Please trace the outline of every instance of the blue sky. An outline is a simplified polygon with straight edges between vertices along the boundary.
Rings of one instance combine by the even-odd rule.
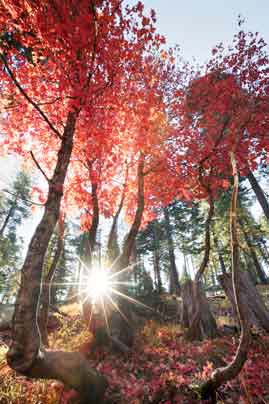
[[[195,55],[198,62],[202,62],[209,57],[210,49],[218,42],[223,41],[226,43],[230,43],[234,34],[237,29],[237,17],[240,13],[246,20],[246,29],[261,32],[266,42],[269,41],[269,0],[221,0],[217,1],[209,0],[205,0],[201,1],[197,0],[143,0],[147,9],[152,8],[156,10],[158,20],[157,25],[160,33],[166,36],[168,45],[172,46],[176,44],[180,45],[183,56],[189,60]]]

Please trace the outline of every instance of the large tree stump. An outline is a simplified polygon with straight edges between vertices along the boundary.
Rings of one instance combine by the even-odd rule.
[[[116,303],[120,311],[116,310],[116,307],[112,306],[109,302],[105,302],[105,314],[103,310],[103,305],[97,303],[94,307],[88,300],[83,305],[83,317],[86,324],[92,334],[94,339],[93,346],[97,347],[109,344],[114,348],[126,353],[133,345],[136,326],[134,324],[134,314],[130,303],[126,301]]]
[[[195,297],[194,282],[189,279],[182,287],[181,294],[183,301],[183,307],[181,320],[184,327],[189,329],[187,333],[187,337],[192,340],[201,340],[207,338],[214,338],[218,335],[217,326],[215,319],[211,312],[210,307],[204,292],[200,286],[198,286],[198,293],[197,300]]]
[[[263,328],[267,332],[269,332],[269,312],[265,305],[264,301],[253,283],[250,278],[249,274],[245,271],[241,271],[239,278],[240,293],[245,309],[248,313],[248,318],[251,325]],[[232,305],[234,313],[237,313],[236,309],[233,289],[232,284],[232,277],[230,273],[226,273],[218,277],[219,281]]]

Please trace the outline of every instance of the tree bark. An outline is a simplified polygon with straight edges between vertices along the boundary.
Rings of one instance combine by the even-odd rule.
[[[216,322],[211,312],[209,304],[206,301],[206,297],[200,287],[201,279],[208,264],[210,251],[210,226],[214,211],[214,202],[211,190],[209,186],[203,184],[203,179],[201,181],[208,193],[208,197],[209,207],[207,219],[205,225],[205,245],[204,256],[198,271],[195,276],[194,282],[191,283],[186,292],[183,296],[183,305],[190,304],[189,328],[186,335],[188,339],[193,340],[202,339],[205,337],[213,338],[218,335]],[[187,302],[190,298],[192,304]],[[184,298],[188,300],[184,304]],[[189,299],[186,297],[189,296]]]
[[[143,154],[141,154],[138,164],[137,173],[138,182],[137,203],[137,207],[134,220],[132,224],[131,228],[125,240],[122,253],[120,259],[120,267],[123,268],[128,266],[134,243],[138,232],[140,227],[143,215],[145,201],[144,196],[144,164],[145,158]]]
[[[137,206],[134,220],[126,238],[124,243],[122,252],[118,260],[116,260],[112,266],[112,272],[118,272],[123,271],[120,280],[126,280],[125,270],[128,268],[132,251],[135,243],[135,240],[141,224],[144,208],[144,164],[145,158],[143,154],[141,154],[138,162],[137,175],[138,182],[137,201]],[[122,343],[128,347],[132,346],[134,339],[134,331],[130,325],[126,320],[131,318],[132,315],[130,306],[123,297],[125,290],[124,286],[118,288],[120,300],[118,306],[123,316],[113,315],[111,319],[111,328],[117,329],[117,332]],[[113,324],[116,318],[116,326]]]
[[[153,256],[154,262],[154,271],[156,278],[156,282],[157,292],[160,293],[162,292],[162,283],[160,271],[160,262],[159,243],[159,239],[157,230],[155,224],[153,224],[153,228],[154,246],[154,252],[153,250],[154,258]]]
[[[249,173],[247,177],[257,198],[259,202],[268,221],[269,221],[269,204],[262,189],[259,184],[254,175],[250,170]]]
[[[31,240],[22,270],[21,284],[17,297],[13,319],[12,342],[7,355],[8,364],[15,370],[22,374],[33,377],[58,379],[80,392],[84,400],[93,403],[101,402],[106,385],[103,378],[90,369],[88,364],[78,353],[52,352],[41,349],[41,340],[37,323],[38,304],[44,259],[49,241],[59,217],[60,204],[63,193],[63,187],[73,147],[73,140],[78,112],[69,112],[62,139],[53,176],[49,183],[49,190],[43,216]]]
[[[181,293],[183,304],[182,316],[181,320],[184,327],[189,329],[187,333],[187,337],[192,340],[202,340],[206,338],[214,338],[218,335],[217,326],[215,319],[211,312],[209,304],[205,295],[200,285],[198,285],[198,290],[199,291],[195,292],[195,286],[193,281],[189,280],[182,285],[181,289]],[[191,322],[196,314],[197,304],[200,308],[199,313],[199,320],[196,325],[191,327],[192,323]]]
[[[121,196],[121,199],[117,210],[115,215],[114,215],[108,239],[107,248],[107,254],[109,261],[112,264],[118,256],[118,250],[117,252],[115,246],[117,243],[117,232],[118,220],[123,207],[124,202],[126,194],[127,181],[128,177],[128,166],[126,170],[125,180]]]
[[[39,312],[38,321],[41,338],[43,345],[47,347],[49,346],[48,335],[48,327],[47,329],[48,322],[48,318],[50,302],[50,287],[56,271],[57,265],[61,256],[63,248],[63,241],[60,233],[58,236],[56,248],[54,256],[51,264],[47,274],[44,280],[41,291],[41,306]]]
[[[167,208],[164,208],[164,212],[165,224],[167,238],[168,244],[168,248],[170,264],[170,283],[171,293],[175,293],[180,296],[180,286],[177,269],[175,261],[174,247],[173,243],[172,232],[170,221],[169,213]]]
[[[262,328],[269,333],[269,312],[266,307],[264,302],[257,289],[250,278],[250,275],[245,271],[240,271],[239,276],[239,284],[241,299],[245,308],[250,324]],[[231,274],[225,274],[220,276],[219,277],[219,281],[225,292],[233,307],[234,313],[236,313],[236,306],[233,292],[232,279]]]
[[[252,259],[253,263],[254,263],[257,274],[262,284],[267,284],[268,282],[268,280],[264,271],[260,264],[257,256],[250,239],[248,235],[245,230],[242,220],[239,218],[238,222],[239,220],[240,227],[242,231]]]
[[[237,220],[236,213],[237,209],[238,189],[239,179],[236,160],[233,150],[231,153],[231,162],[234,181],[230,213],[230,226],[231,240],[232,262],[232,279],[235,303],[241,329],[240,342],[235,356],[231,362],[225,367],[216,369],[205,383],[201,387],[201,396],[203,400],[211,397],[213,402],[216,402],[216,391],[221,385],[234,378],[239,374],[244,365],[247,358],[251,337],[249,320],[245,305],[240,292],[239,252],[237,233]]]
[[[222,273],[224,274],[227,273],[226,267],[225,264],[223,257],[218,240],[215,233],[213,231],[213,238],[214,242],[217,252],[220,265]]]
[[[247,251],[243,251],[243,254],[240,256],[244,258],[245,268],[247,270],[251,280],[254,286],[255,285],[257,284],[257,274],[253,267],[253,265],[249,256],[246,252]]]
[[[16,198],[13,202],[11,207],[10,208],[3,224],[0,230],[0,237],[2,237],[7,226],[9,221],[13,214],[16,208],[17,198],[16,196]]]
[[[98,196],[97,192],[98,186],[96,182],[93,182],[92,174],[91,169],[92,171],[92,162],[88,161],[88,168],[90,176],[91,184],[92,188],[91,191],[91,195],[93,210],[92,221],[91,226],[87,233],[86,243],[85,248],[85,264],[90,268],[92,265],[93,254],[95,250],[96,246],[97,228],[98,230],[99,222],[99,207]]]

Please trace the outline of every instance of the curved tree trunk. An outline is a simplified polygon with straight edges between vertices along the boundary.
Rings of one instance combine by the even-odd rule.
[[[63,192],[63,186],[72,151],[75,128],[78,112],[69,112],[62,139],[53,176],[49,183],[49,190],[43,216],[31,240],[22,270],[21,283],[16,302],[13,320],[12,341],[7,357],[8,364],[15,370],[27,376],[42,378],[54,378],[62,381],[69,386],[80,392],[84,400],[88,399],[89,403],[101,402],[106,385],[104,378],[90,369],[88,363],[78,353],[52,352],[41,349],[41,340],[37,323],[37,315],[43,264],[48,244],[59,217],[60,204]]]
[[[238,189],[239,179],[236,160],[234,152],[231,152],[231,163],[233,172],[234,182],[231,205],[230,216],[231,247],[232,255],[232,278],[235,304],[241,328],[240,342],[234,359],[225,367],[216,369],[205,383],[201,387],[201,396],[205,399],[211,397],[213,402],[216,402],[216,391],[221,385],[234,378],[239,374],[244,365],[247,358],[251,338],[249,318],[244,303],[242,300],[242,294],[240,294],[240,283],[239,260],[239,250],[237,234],[237,220],[236,216],[238,193]]]
[[[208,216],[205,225],[205,249],[204,256],[199,269],[195,276],[194,283],[192,281],[183,295],[183,307],[189,305],[189,310],[191,317],[189,317],[189,328],[186,336],[188,339],[193,340],[207,338],[215,338],[218,334],[216,322],[211,312],[210,307],[200,286],[201,278],[208,264],[210,251],[210,226],[214,211],[214,203],[212,194],[209,186],[205,185],[209,198],[209,205]],[[189,299],[184,303],[184,296],[186,301],[187,295]]]
[[[48,318],[50,302],[50,290],[52,281],[54,277],[56,271],[57,265],[61,256],[63,248],[63,241],[60,233],[58,236],[56,248],[54,256],[51,264],[47,274],[45,277],[42,287],[41,294],[41,306],[39,312],[38,321],[41,338],[43,345],[49,347],[48,334]]]
[[[247,177],[257,198],[259,202],[268,221],[269,221],[269,204],[261,187],[260,186],[253,173],[250,171]]]

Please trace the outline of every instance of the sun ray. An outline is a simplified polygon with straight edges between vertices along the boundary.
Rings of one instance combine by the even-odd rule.
[[[114,282],[109,282],[110,285],[123,285],[128,286],[132,286],[134,285],[130,282],[118,281],[112,281]]]
[[[133,303],[139,305],[152,311],[155,311],[149,306],[148,306],[141,302],[121,292],[114,288],[110,287],[110,289],[112,292]]]
[[[129,265],[121,270],[120,270],[117,272],[112,274],[109,278],[109,280],[113,279],[114,277],[118,276],[123,273],[129,270],[134,268],[135,266],[139,264],[140,261],[134,263],[130,265]]]
[[[125,315],[120,309],[116,302],[114,301],[110,295],[107,295],[107,296],[111,303],[120,314],[130,327],[131,325],[128,319]]]
[[[108,319],[107,314],[105,307],[103,296],[100,297],[102,298],[100,298],[104,314],[106,326],[108,334],[109,335],[110,335],[110,331]]]
[[[88,324],[88,328],[90,331],[91,327],[90,329],[91,326],[91,323],[93,315],[93,305],[91,305],[91,309],[90,316]]]

